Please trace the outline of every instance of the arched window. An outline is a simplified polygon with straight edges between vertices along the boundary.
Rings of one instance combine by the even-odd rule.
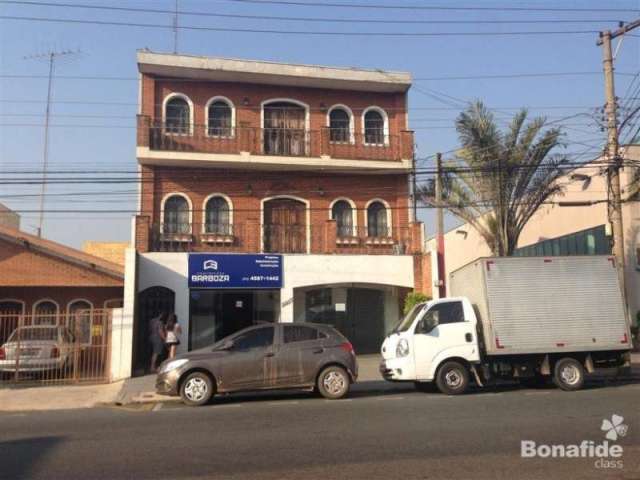
[[[345,200],[338,200],[333,205],[331,213],[332,219],[336,221],[337,227],[337,233],[338,237],[349,237],[354,235],[353,209],[351,204]]]
[[[205,205],[205,222],[204,229],[205,233],[208,233],[224,235],[230,235],[231,233],[230,206],[226,199],[221,196],[213,196],[208,199]]]
[[[351,118],[348,112],[344,108],[338,107],[331,110],[329,114],[330,141],[344,143],[351,141]]]
[[[233,108],[231,104],[225,100],[213,98],[210,102],[207,109],[207,135],[212,136],[229,137],[233,136],[233,119]]]
[[[389,237],[388,213],[386,207],[381,201],[374,201],[367,207],[367,235],[370,237]]]
[[[34,305],[33,312],[33,323],[36,324],[52,325],[56,325],[58,322],[59,307],[54,301],[50,300],[40,300]]]
[[[386,135],[387,131],[386,118],[383,111],[379,110],[376,108],[371,108],[366,110],[363,117],[364,138],[365,144],[379,145],[383,145],[387,143]]]
[[[190,208],[189,203],[185,197],[181,195],[175,194],[170,196],[165,200],[163,210],[163,220],[162,224],[163,228],[163,233],[170,234],[185,234],[190,233],[191,229],[190,220]]]
[[[191,108],[189,103],[183,96],[173,96],[165,103],[165,128],[168,133],[179,134],[189,134],[191,130]]]
[[[91,344],[91,338],[92,310],[92,305],[89,301],[82,299],[71,301],[67,308],[67,326],[74,336],[77,341],[82,344]]]

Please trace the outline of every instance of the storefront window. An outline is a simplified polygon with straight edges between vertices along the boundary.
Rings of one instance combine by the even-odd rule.
[[[190,311],[189,350],[204,348],[246,327],[260,323],[277,321],[279,313],[280,295],[279,290],[217,290],[195,289],[190,291]]]

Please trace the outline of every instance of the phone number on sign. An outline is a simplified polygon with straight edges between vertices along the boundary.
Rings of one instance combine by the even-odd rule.
[[[249,279],[251,281],[278,281],[280,280],[279,276],[263,276],[253,275],[255,276],[250,276]]]

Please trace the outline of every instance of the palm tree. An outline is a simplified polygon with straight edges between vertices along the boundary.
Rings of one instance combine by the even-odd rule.
[[[443,177],[443,200],[441,205],[454,215],[471,225],[483,238],[495,256],[509,256],[513,254],[523,228],[542,204],[555,195],[562,194],[563,190],[557,180],[563,174],[561,164],[567,161],[563,156],[552,154],[552,150],[561,145],[562,131],[557,128],[545,129],[545,119],[539,117],[527,122],[527,110],[523,109],[515,115],[505,132],[501,132],[497,126],[493,114],[480,102],[475,102],[459,115],[456,121],[456,127],[462,147],[457,151],[453,160],[447,163]],[[428,205],[438,206],[434,197],[434,186],[432,180],[419,190],[420,199]]]

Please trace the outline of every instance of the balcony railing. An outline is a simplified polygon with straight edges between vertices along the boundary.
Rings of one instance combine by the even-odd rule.
[[[327,156],[344,159],[380,160],[396,161],[413,158],[413,131],[404,131],[397,135],[367,134],[340,131],[338,136],[327,127],[320,130],[311,130],[271,128],[237,127],[214,130],[207,129],[205,125],[186,126],[178,131],[141,114],[138,118],[138,146],[148,146],[150,150],[161,151],[224,154],[238,154],[245,152],[256,155],[267,155],[301,157],[314,157]]]
[[[170,224],[166,225],[154,224],[149,229],[148,250],[159,252],[225,252],[248,253],[302,253],[325,254],[405,254],[422,252],[421,241],[414,229],[408,226],[372,230],[371,228],[359,227],[337,228],[335,222],[329,221],[324,224],[308,226],[302,225],[261,225],[257,223],[245,223],[221,226],[204,226],[200,224]],[[145,233],[137,228],[138,235]]]

